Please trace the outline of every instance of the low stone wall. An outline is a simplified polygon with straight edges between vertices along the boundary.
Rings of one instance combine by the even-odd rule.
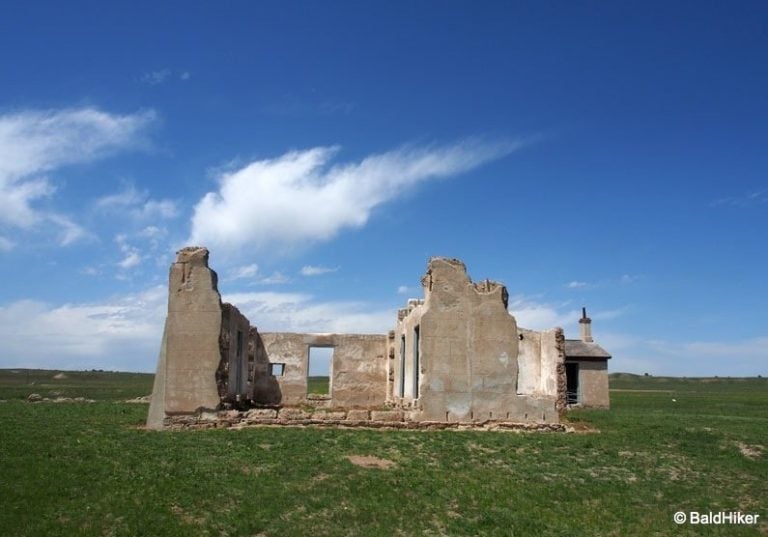
[[[388,410],[334,409],[330,410],[295,407],[257,408],[245,411],[232,410],[165,417],[164,428],[172,430],[222,428],[241,428],[257,426],[306,426],[352,428],[356,427],[419,430],[443,430],[447,429],[466,430],[499,430],[553,432],[567,432],[566,426],[558,423],[524,423],[494,420],[467,422],[411,421],[408,415],[401,410],[393,409]]]

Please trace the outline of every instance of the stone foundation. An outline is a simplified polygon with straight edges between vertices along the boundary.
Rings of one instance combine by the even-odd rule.
[[[538,423],[497,420],[451,422],[439,421],[414,421],[405,413],[399,410],[387,410],[335,409],[331,411],[293,407],[284,408],[258,408],[245,411],[232,410],[213,412],[203,412],[193,415],[167,416],[164,421],[164,428],[171,430],[226,428],[236,429],[260,426],[284,426],[389,429],[420,430],[489,430],[531,432],[568,432],[568,427],[559,423]]]

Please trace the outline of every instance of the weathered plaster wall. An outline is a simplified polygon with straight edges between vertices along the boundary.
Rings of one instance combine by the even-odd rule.
[[[425,304],[410,307],[398,324],[395,335],[395,342],[405,337],[405,392],[402,403],[416,403],[413,419],[435,421],[464,421],[498,419],[557,422],[558,418],[554,403],[556,387],[541,381],[542,368],[550,368],[550,363],[534,364],[536,352],[543,346],[549,346],[549,340],[531,338],[531,345],[524,348],[523,355],[527,370],[525,382],[532,395],[518,394],[518,331],[514,317],[507,312],[507,295],[504,286],[490,281],[472,283],[463,264],[457,260],[433,258],[422,281],[425,291]],[[419,398],[414,402],[412,385],[416,326],[419,326]],[[400,369],[396,352],[394,363],[395,379],[394,401],[399,396],[397,384]],[[551,389],[552,395],[543,392]]]
[[[332,372],[332,406],[351,408],[374,408],[384,404],[386,397],[386,367],[387,335],[355,335],[345,334],[335,336]]]
[[[199,409],[216,409],[220,401],[215,375],[220,359],[220,339],[222,312],[216,274],[208,268],[208,251],[204,248],[189,247],[178,251],[176,262],[170,267],[168,313],[158,363],[158,368],[148,421],[148,427],[162,427],[161,417],[167,414],[193,413]]]
[[[607,366],[607,360],[597,361],[583,360],[579,362],[579,387],[581,394],[581,398],[580,403],[585,406],[601,408],[609,408],[610,404],[608,375]]]
[[[519,372],[517,393],[523,395],[531,395],[557,397],[559,385],[558,380],[558,365],[564,362],[563,335],[562,329],[558,328],[542,331],[536,331],[519,328],[519,347],[518,362]]]
[[[324,334],[277,333],[260,333],[265,354],[270,362],[285,364],[284,375],[276,378],[281,396],[280,403],[284,405],[299,405],[307,402],[307,379],[310,347],[330,347],[334,349],[331,369],[330,400],[330,407],[360,408],[382,406],[386,399],[388,339],[386,335]]]
[[[542,382],[541,343],[543,333],[518,327],[519,336],[518,353],[518,371],[517,394],[533,395],[539,392]]]

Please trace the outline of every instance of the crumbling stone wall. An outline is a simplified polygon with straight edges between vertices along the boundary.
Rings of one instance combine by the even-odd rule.
[[[248,343],[250,328],[248,320],[231,304],[223,304],[217,287],[218,279],[216,273],[208,267],[209,251],[201,247],[187,247],[179,251],[169,273],[169,295],[168,308],[147,424],[151,428],[161,428],[166,416],[191,414],[204,410],[210,411],[247,399],[249,391],[249,368]]]
[[[217,415],[221,410],[254,408],[248,418],[291,420],[293,415],[329,423],[335,420],[382,422],[396,416],[398,422],[439,424],[528,423],[558,423],[558,411],[566,406],[565,342],[561,328],[540,332],[518,328],[514,317],[507,312],[508,293],[503,285],[489,280],[473,283],[460,260],[433,257],[422,280],[425,298],[409,300],[407,308],[398,312],[396,329],[385,335],[260,333],[235,306],[221,303],[216,273],[208,267],[208,250],[192,246],[179,251],[170,271],[168,309],[147,425],[156,428]],[[311,397],[306,394],[310,347],[334,347],[329,397]],[[600,372],[581,381],[602,390]],[[282,376],[273,376],[271,367],[282,364]],[[323,415],[304,416],[310,407]]]
[[[518,393],[518,378],[519,334],[514,317],[507,312],[507,290],[502,284],[488,280],[473,284],[468,275],[464,264],[456,259],[432,258],[422,282],[425,294],[424,301],[409,301],[408,309],[400,312],[394,340],[395,356],[392,362],[395,390],[390,399],[406,408],[412,407],[412,419],[428,421],[465,422],[504,419],[527,421],[558,422],[558,415],[554,407],[556,387],[553,377],[551,385],[544,381],[544,371],[554,369],[557,358],[554,333],[537,336],[528,352],[540,362],[525,378],[525,384],[531,386],[531,393]],[[545,348],[551,355],[551,360],[541,361]],[[398,361],[398,341],[403,352]],[[399,389],[405,377],[403,394]]]
[[[147,425],[156,428],[161,428],[166,415],[194,413],[200,409],[216,409],[221,402],[214,372],[218,370],[220,359],[220,340],[222,317],[222,310],[216,274],[208,268],[208,249],[196,247],[188,247],[178,251],[176,260],[171,266],[169,276],[169,294],[168,309]]]
[[[561,412],[567,408],[567,382],[565,362],[566,352],[565,336],[563,330],[559,328],[556,331],[555,338],[557,354],[556,368],[554,372],[557,388],[556,411]]]
[[[284,374],[276,379],[281,395],[281,405],[298,405],[310,402],[307,397],[307,383],[310,347],[330,347],[334,349],[331,369],[329,407],[366,408],[383,405],[386,398],[387,370],[387,335],[331,334],[277,333],[261,333],[260,337],[267,356],[270,362],[285,364]]]

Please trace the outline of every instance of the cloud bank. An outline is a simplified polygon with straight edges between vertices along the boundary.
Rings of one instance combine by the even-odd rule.
[[[408,146],[384,153],[369,156],[357,162],[331,164],[339,151],[339,147],[320,147],[287,153],[277,158],[255,161],[237,170],[218,175],[218,191],[207,193],[196,205],[192,219],[190,244],[202,244],[222,250],[232,251],[238,248],[264,249],[268,247],[288,248],[314,241],[328,241],[343,229],[363,227],[376,207],[401,196],[420,183],[465,172],[517,150],[525,143],[520,141],[489,144],[471,139],[450,145],[420,147]]]

